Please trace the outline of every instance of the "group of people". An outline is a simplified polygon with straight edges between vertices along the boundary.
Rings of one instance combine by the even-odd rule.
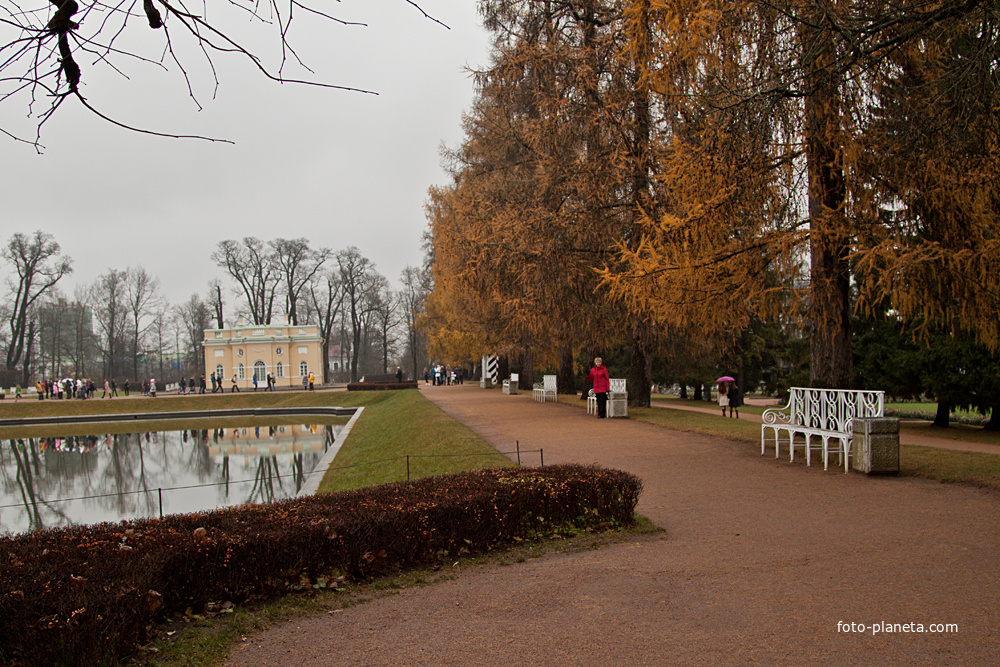
[[[726,408],[729,407],[729,416],[731,419],[734,415],[738,420],[739,416],[739,408],[743,403],[738,386],[734,381],[724,381],[719,383],[718,388],[718,402],[722,412],[722,416],[726,417]]]
[[[62,380],[40,380],[36,382],[35,387],[38,400],[53,399],[59,400],[72,398],[81,399],[93,398],[96,396],[97,386],[94,381],[88,378],[66,378]],[[114,379],[105,381],[101,398],[109,398],[119,395],[117,383]],[[125,396],[129,396],[129,380],[124,380],[123,391]],[[20,386],[16,392],[16,397],[20,396]]]
[[[424,368],[424,376],[425,384],[432,382],[434,386],[459,384],[464,384],[464,373],[461,367],[453,367],[440,364],[435,364],[430,369]]]

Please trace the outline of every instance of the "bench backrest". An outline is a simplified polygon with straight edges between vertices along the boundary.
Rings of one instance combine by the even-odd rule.
[[[853,419],[858,418],[884,417],[884,392],[865,390],[837,390],[793,387],[790,391],[790,422],[795,425],[812,428],[849,433],[853,432]]]
[[[610,392],[615,393],[626,393],[626,379],[610,379]]]
[[[557,382],[557,375],[543,375],[543,387],[545,391],[549,391],[556,392]]]
[[[515,384],[519,382],[519,374],[515,373],[511,373],[510,376],[510,382],[511,384]]]

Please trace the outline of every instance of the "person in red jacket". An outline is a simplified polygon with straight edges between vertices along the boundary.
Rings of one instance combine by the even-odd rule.
[[[593,389],[596,399],[599,418],[606,418],[606,407],[610,383],[607,368],[603,365],[603,361],[601,357],[594,358],[594,367],[589,372],[587,376],[587,380],[593,383]]]

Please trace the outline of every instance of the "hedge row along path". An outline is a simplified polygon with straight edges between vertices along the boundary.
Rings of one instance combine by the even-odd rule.
[[[667,532],[585,553],[555,554],[510,566],[478,566],[448,581],[312,618],[299,619],[251,637],[231,655],[228,665],[587,665],[839,664],[972,665],[1000,664],[1000,494],[911,478],[869,478],[760,456],[757,447],[625,420],[597,420],[574,406],[532,402],[530,395],[509,396],[469,385],[419,388],[427,397],[497,447],[544,447],[545,463],[598,463],[636,473],[646,485],[638,509]],[[926,632],[932,624],[957,624],[957,632]],[[899,633],[884,631],[873,635],[872,624],[898,624]],[[868,626],[865,632],[837,631],[850,623]]]

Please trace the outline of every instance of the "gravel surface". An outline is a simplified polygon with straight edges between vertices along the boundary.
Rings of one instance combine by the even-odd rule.
[[[994,492],[906,478],[869,478],[760,456],[756,447],[624,420],[597,420],[574,406],[534,403],[529,395],[508,396],[471,385],[420,388],[429,398],[498,448],[544,449],[545,463],[597,463],[634,472],[645,481],[639,510],[667,532],[578,554],[554,554],[516,565],[474,567],[449,580],[316,617],[298,619],[253,636],[232,652],[227,665],[591,665],[595,666],[673,664],[1000,665],[1000,496]],[[838,631],[838,622],[868,626],[864,632]],[[957,631],[930,633],[930,624],[956,624]]]

